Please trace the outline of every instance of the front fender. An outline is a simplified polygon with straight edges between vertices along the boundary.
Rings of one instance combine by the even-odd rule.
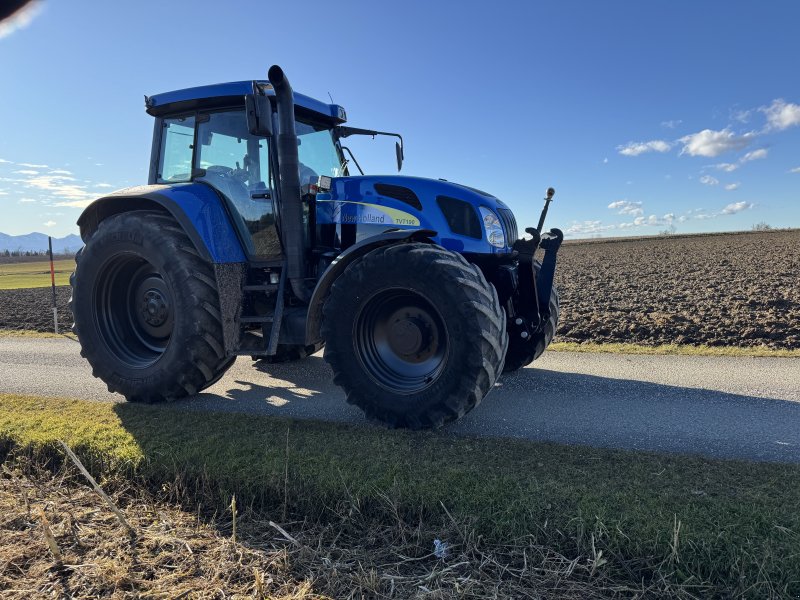
[[[212,263],[242,263],[248,260],[222,200],[213,188],[203,183],[187,183],[172,185],[149,185],[123,189],[96,200],[85,209],[77,221],[84,242],[91,236],[101,221],[115,214],[136,210],[161,210],[167,212],[179,223],[203,258]]]
[[[432,238],[437,237],[437,232],[432,230],[420,229],[418,230],[406,230],[392,231],[371,237],[349,247],[334,260],[319,279],[310,300],[306,323],[306,345],[316,344],[321,341],[321,330],[323,306],[331,287],[335,281],[351,263],[377,248],[388,245],[413,242],[433,243]]]

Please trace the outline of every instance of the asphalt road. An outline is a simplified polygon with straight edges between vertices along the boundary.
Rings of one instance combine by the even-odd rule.
[[[445,435],[513,437],[594,446],[700,454],[706,456],[800,463],[800,359],[622,355],[549,352],[532,366],[504,377],[482,404],[458,422],[443,429]],[[361,412],[345,402],[343,394],[332,382],[330,372],[320,353],[299,363],[259,366],[241,357],[218,383],[194,398],[174,404],[189,410],[222,410],[338,421],[365,422]],[[109,393],[102,382],[92,377],[88,364],[79,356],[78,343],[69,339],[0,338],[0,392],[84,398],[99,401],[122,401],[120,396]]]

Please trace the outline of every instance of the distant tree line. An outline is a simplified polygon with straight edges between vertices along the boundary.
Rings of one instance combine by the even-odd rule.
[[[48,256],[48,250],[23,250],[19,249],[15,250],[7,250],[0,251],[0,256],[5,257],[18,257],[22,256],[31,257],[39,256],[44,257]],[[69,249],[67,249],[61,252],[54,252],[54,256],[67,257],[71,257],[75,255],[75,252]]]

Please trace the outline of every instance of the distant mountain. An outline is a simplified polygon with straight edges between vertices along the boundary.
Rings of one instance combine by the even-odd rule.
[[[0,252],[7,250],[10,251],[23,251],[21,252],[33,251],[38,252],[47,251],[48,247],[48,235],[35,232],[25,235],[12,236],[7,234],[0,233]],[[71,234],[63,238],[53,238],[53,253],[75,252],[84,245],[79,235]]]

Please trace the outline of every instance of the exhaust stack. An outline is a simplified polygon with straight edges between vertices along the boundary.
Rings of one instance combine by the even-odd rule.
[[[305,277],[303,214],[299,175],[298,143],[295,125],[293,91],[291,86],[282,69],[274,64],[268,71],[268,78],[275,91],[278,123],[277,153],[280,170],[280,183],[279,188],[282,207],[281,219],[283,244],[287,255],[287,275],[294,294],[303,301],[308,302],[311,294],[304,281]]]

